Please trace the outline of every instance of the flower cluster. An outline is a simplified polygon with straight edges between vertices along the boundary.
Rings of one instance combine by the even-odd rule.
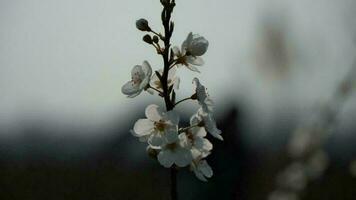
[[[135,97],[145,91],[151,94],[157,94],[164,99],[166,108],[153,104],[146,107],[145,114],[146,118],[138,120],[133,127],[132,134],[142,142],[147,143],[147,152],[156,158],[161,165],[167,168],[177,168],[188,167],[196,176],[200,180],[205,181],[213,175],[213,171],[205,159],[211,152],[213,148],[212,144],[206,137],[208,133],[219,140],[223,140],[221,133],[217,126],[213,116],[213,102],[209,96],[204,85],[201,84],[198,78],[194,78],[192,82],[195,86],[195,90],[191,96],[176,102],[176,92],[179,88],[180,79],[177,75],[177,71],[179,67],[183,66],[194,72],[200,72],[198,68],[204,64],[202,57],[207,51],[209,43],[205,38],[197,34],[189,33],[187,37],[183,42],[180,49],[175,46],[171,48],[170,39],[172,35],[174,24],[170,19],[175,4],[174,0],[160,0],[163,6],[162,21],[165,29],[164,34],[155,32],[149,25],[148,21],[144,19],[137,20],[136,25],[137,29],[148,33],[143,37],[143,41],[153,46],[158,54],[162,56],[164,63],[163,69],[157,69],[153,74],[151,66],[146,60],[142,65],[135,65],[131,72],[131,80],[122,86],[122,93],[131,98]],[[185,127],[181,127],[179,114],[174,109],[176,105],[188,100],[192,100],[197,102],[199,106],[196,113],[191,117],[189,126]]]

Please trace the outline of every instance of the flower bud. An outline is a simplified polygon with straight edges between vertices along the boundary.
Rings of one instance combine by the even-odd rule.
[[[143,41],[149,44],[152,44],[153,42],[151,36],[147,34],[147,36],[146,34],[143,38]]]
[[[170,3],[170,0],[161,0],[162,5],[166,5]]]
[[[148,21],[145,19],[142,18],[136,21],[136,25],[137,29],[141,30],[142,31],[151,31],[151,29],[148,24]]]
[[[154,43],[158,44],[157,43],[159,42],[159,40],[158,36],[154,35],[152,39]]]

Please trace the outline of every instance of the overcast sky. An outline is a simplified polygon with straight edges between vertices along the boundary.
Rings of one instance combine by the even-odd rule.
[[[131,68],[147,59],[156,70],[161,66],[161,60],[150,47],[141,41],[143,34],[135,29],[135,20],[142,17],[149,20],[151,27],[161,32],[160,15],[161,6],[158,0],[30,0],[0,0],[0,125],[18,123],[22,118],[48,116],[77,123],[100,123],[111,119],[113,115],[127,115],[142,103],[158,102],[157,98],[144,93],[133,100],[122,95],[120,89],[122,84],[129,80]],[[177,6],[173,16],[176,26],[172,44],[180,45],[190,31],[201,34],[209,40],[210,44],[208,52],[204,57],[206,65],[201,68],[201,74],[194,74],[182,68],[179,72],[182,82],[179,97],[184,97],[191,94],[193,88],[191,82],[193,77],[198,76],[208,88],[210,94],[218,104],[222,105],[227,101],[240,101],[239,97],[249,101],[253,112],[263,120],[268,118],[279,108],[302,108],[320,99],[327,98],[331,90],[350,68],[355,56],[354,30],[353,25],[355,5],[352,0],[317,0],[281,1],[235,0],[177,0]],[[289,58],[289,78],[271,78],[262,73],[259,68],[265,64],[255,62],[267,53],[259,50],[266,23],[272,25],[285,35]]]

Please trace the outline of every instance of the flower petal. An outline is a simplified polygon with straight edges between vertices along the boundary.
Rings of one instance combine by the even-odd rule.
[[[176,155],[175,164],[180,167],[184,167],[188,165],[192,162],[192,155],[189,149],[183,148],[178,148],[175,153]]]
[[[184,51],[188,48],[189,48],[190,45],[193,39],[193,35],[192,32],[190,32],[187,37],[185,41],[183,42],[181,48],[183,52],[184,49]]]
[[[152,120],[144,119],[139,119],[135,124],[133,129],[135,137],[139,137],[151,134],[154,128],[154,122],[150,121]]]
[[[173,165],[174,161],[174,156],[173,156],[171,151],[164,150],[160,151],[160,152],[157,157],[158,160],[161,165],[167,168],[169,168]]]
[[[197,149],[203,152],[208,152],[212,150],[213,148],[213,146],[208,139],[204,138],[197,137],[196,139],[195,137],[194,145]]]
[[[137,77],[141,79],[144,78],[145,74],[142,68],[143,67],[139,65],[135,65],[131,71],[131,75],[132,79],[136,79],[134,78]]]
[[[136,94],[140,92],[139,87],[139,86],[132,81],[130,81],[128,82],[122,86],[121,90],[123,94],[130,96]]]
[[[172,48],[172,50],[175,56],[180,56],[181,54],[179,47],[175,46]]]
[[[192,55],[197,56],[201,56],[206,53],[206,52],[208,48],[209,44],[208,40],[207,40],[203,37],[198,35],[194,35],[193,38],[193,40],[190,47],[190,52],[191,50]]]
[[[193,65],[200,66],[204,65],[205,64],[204,60],[200,57],[194,56],[187,56],[186,58],[186,62]]]
[[[151,146],[155,147],[159,147],[163,145],[164,143],[164,139],[162,135],[159,133],[157,132],[153,134],[148,138],[148,142]]]
[[[204,174],[204,176],[209,178],[212,177],[213,173],[212,169],[211,168],[207,162],[208,161],[202,160],[204,161],[200,161],[198,165],[199,170]]]
[[[171,126],[166,130],[165,135],[168,145],[169,144],[176,142],[178,139],[178,132],[177,128],[178,130],[177,126]]]
[[[149,61],[144,61],[142,65],[142,71],[144,72],[145,76],[150,77],[152,74],[152,69],[149,63],[147,62]]]
[[[178,112],[177,112],[173,110],[170,111],[169,111],[164,115],[164,119],[168,121],[173,125],[178,125],[180,117],[179,116]]]
[[[148,106],[147,105],[145,112],[146,117],[150,120],[156,122],[157,122],[162,119],[162,118],[164,111],[160,109],[160,107],[158,105],[152,104]]]
[[[211,114],[209,114],[205,116],[202,116],[204,121],[204,125],[207,131],[208,132],[213,136],[218,139],[220,140],[224,140],[223,139],[221,135],[220,136],[221,132],[216,126],[216,123],[214,119],[212,118]]]

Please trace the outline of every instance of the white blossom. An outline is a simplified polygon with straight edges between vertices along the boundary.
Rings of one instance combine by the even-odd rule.
[[[207,51],[209,44],[209,42],[203,37],[197,34],[192,34],[194,33],[190,32],[187,37],[185,41],[182,44],[180,50],[177,46],[172,48],[174,54],[177,58],[177,63],[180,64],[184,65],[189,69],[196,72],[200,72],[196,66],[200,66],[204,65],[204,60],[200,57]]]
[[[214,137],[220,140],[223,140],[223,138],[221,135],[221,130],[218,129],[216,123],[215,119],[213,118],[212,113],[208,113],[204,112],[202,108],[199,108],[199,109],[196,114],[191,117],[191,121],[194,121],[196,125],[197,124],[203,124],[204,127],[206,131],[212,135]]]
[[[152,70],[150,64],[146,61],[144,61],[142,65],[137,65],[132,69],[131,74],[132,80],[126,83],[121,89],[123,94],[124,94],[131,98],[135,97],[141,93],[147,86],[149,84],[150,78],[152,74]]]
[[[174,67],[170,69],[168,73],[168,78],[167,80],[168,88],[173,85],[173,86],[175,90],[179,89],[180,79],[177,75],[176,77],[176,67]],[[163,88],[161,82],[155,72],[152,76],[150,83],[151,86],[162,92],[163,92]],[[163,70],[161,69],[157,71],[162,75],[163,74]],[[152,90],[147,90],[152,94],[155,92]]]
[[[196,126],[197,124],[196,125],[197,120],[196,119],[192,117],[191,119],[191,123],[192,127],[186,130],[186,131],[179,135],[179,137],[183,137],[185,141],[186,140],[189,147],[192,151],[196,150],[200,155],[198,156],[205,157],[210,154],[210,152],[213,148],[213,146],[209,140],[205,138],[207,134],[207,133],[203,127]]]
[[[174,164],[178,166],[179,167],[184,167],[188,165],[192,162],[193,157],[191,152],[184,137],[179,137],[173,142],[165,144],[162,148],[157,157],[158,160],[161,165],[167,168],[171,167]]]
[[[206,90],[205,86],[203,86],[200,82],[198,78],[194,78],[193,81],[193,82],[196,86],[195,93],[196,91],[197,99],[199,103],[202,108],[202,110],[206,113],[212,114],[213,110],[213,102],[209,96]]]
[[[199,180],[206,182],[208,180],[205,178],[211,178],[213,176],[213,172],[211,168],[207,162],[206,160],[195,159],[192,163],[191,162],[190,168],[194,173]]]
[[[179,115],[175,111],[171,111],[165,112],[156,105],[152,104],[152,105],[147,106],[145,113],[147,119],[139,119],[135,124],[133,130],[133,135],[140,138],[142,142],[143,141],[147,141],[153,148],[160,149],[164,144],[175,142],[178,138],[178,129]]]

